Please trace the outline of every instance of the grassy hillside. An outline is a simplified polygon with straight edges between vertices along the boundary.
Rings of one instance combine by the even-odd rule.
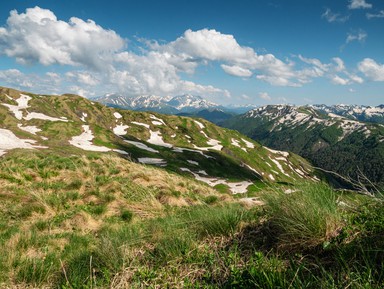
[[[204,120],[120,110],[109,108],[74,95],[42,96],[2,88],[0,92],[0,248],[0,288],[347,288],[382,288],[384,208],[382,199],[334,191],[316,179],[311,166],[295,154],[271,150],[231,130],[220,128]]]
[[[0,287],[13,288],[204,288],[382,288],[384,281],[382,271],[384,252],[383,248],[384,212],[383,200],[349,193],[338,193],[323,184],[307,183],[294,186],[266,187],[254,197],[248,198],[222,193],[187,178],[168,173],[164,170],[136,164],[112,154],[88,153],[82,156],[67,157],[45,152],[31,152],[16,150],[4,157],[1,164],[0,209],[0,267]]]
[[[228,189],[233,185],[246,181],[256,185],[265,182],[295,182],[296,180],[313,179],[313,170],[307,162],[296,155],[268,150],[237,132],[218,127],[208,121],[178,116],[169,116],[152,113],[138,112],[109,108],[75,95],[49,96],[36,95],[5,88],[0,88],[0,109],[1,113],[0,126],[4,134],[13,134],[17,141],[24,140],[22,147],[34,147],[40,150],[48,149],[59,150],[68,154],[80,155],[86,151],[114,151],[121,156],[139,162],[164,166],[166,170],[201,180],[209,183],[213,180]],[[24,144],[34,142],[33,146]],[[255,187],[249,186],[250,191]]]

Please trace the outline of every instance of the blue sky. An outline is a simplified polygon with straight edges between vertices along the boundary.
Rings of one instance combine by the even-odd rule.
[[[108,93],[119,93],[125,95],[153,94],[158,95],[177,95],[187,93],[200,95],[219,104],[320,103],[332,104],[341,103],[376,105],[384,102],[384,0],[345,0],[323,1],[295,0],[250,0],[230,1],[202,0],[155,1],[151,0],[133,1],[71,1],[39,1],[0,1],[0,85],[40,93],[75,93],[88,97],[98,96]]]

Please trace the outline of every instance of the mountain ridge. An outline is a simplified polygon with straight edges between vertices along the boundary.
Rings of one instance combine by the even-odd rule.
[[[335,172],[353,180],[360,180],[362,174],[376,184],[384,185],[384,125],[359,121],[332,113],[320,111],[311,106],[273,105],[269,105],[255,109],[226,121],[222,123],[222,126],[237,130],[267,146],[277,149],[292,151],[310,160],[314,165],[326,170]]]
[[[248,140],[239,133],[220,128],[204,120],[110,108],[103,105],[75,95],[49,96],[39,95],[0,88],[1,133],[0,150],[8,154],[7,144],[14,142],[10,149],[21,148],[31,148],[66,151],[70,154],[78,154],[84,151],[91,151],[99,153],[116,153],[140,163],[163,167],[172,172],[199,180],[211,186],[220,185],[233,192],[245,192],[255,182],[265,181],[270,182],[291,182],[297,179],[313,179],[311,167],[302,158],[285,152],[272,151]],[[209,161],[215,158],[215,162]]]

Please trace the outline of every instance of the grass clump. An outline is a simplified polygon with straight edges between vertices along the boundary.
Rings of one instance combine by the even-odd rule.
[[[275,235],[280,246],[284,247],[299,248],[311,248],[320,245],[337,236],[343,226],[342,212],[338,207],[336,192],[328,186],[320,184],[316,185],[310,184],[305,184],[293,189],[288,189],[284,191],[272,191],[264,195],[269,213],[268,224]]]

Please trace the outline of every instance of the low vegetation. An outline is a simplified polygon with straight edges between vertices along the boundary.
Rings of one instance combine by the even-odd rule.
[[[244,206],[239,197],[234,198],[225,192],[221,193],[193,180],[168,173],[164,170],[136,164],[111,154],[90,154],[68,157],[38,152],[15,151],[5,157],[1,163],[0,212],[0,272],[0,287],[11,288],[188,288],[382,288],[384,284],[383,262],[384,256],[384,203],[380,195],[374,198],[353,193],[336,192],[324,184],[305,183],[294,186],[265,186],[262,191],[253,193],[253,197],[263,201],[264,205]]]

